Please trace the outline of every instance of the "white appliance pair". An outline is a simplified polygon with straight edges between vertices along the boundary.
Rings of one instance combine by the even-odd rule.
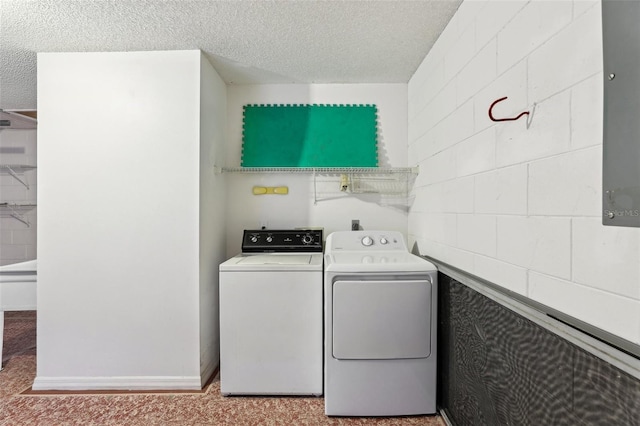
[[[430,414],[436,412],[436,351],[437,271],[432,263],[409,253],[403,237],[399,232],[365,231],[336,232],[327,237],[323,268],[321,231],[262,231],[244,231],[243,253],[220,265],[221,392],[226,395],[320,395],[324,392],[326,414],[338,416],[385,416]],[[323,315],[324,319],[324,349],[323,344]]]

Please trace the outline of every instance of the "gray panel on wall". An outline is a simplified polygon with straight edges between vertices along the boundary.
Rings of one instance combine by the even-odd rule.
[[[604,130],[603,153],[603,225],[640,227],[640,24],[640,1],[603,0],[602,5],[603,26],[604,70]]]
[[[439,277],[439,367],[438,404],[455,426],[546,425],[597,425],[640,426],[640,381],[474,290],[441,273]]]

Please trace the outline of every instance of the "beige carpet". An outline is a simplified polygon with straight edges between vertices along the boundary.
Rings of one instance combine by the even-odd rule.
[[[117,425],[122,426],[155,425],[171,426],[200,425],[419,425],[446,426],[440,416],[419,416],[388,418],[350,418],[328,417],[324,415],[324,402],[322,398],[290,397],[275,398],[245,397],[221,397],[217,377],[200,392],[180,393],[148,393],[58,394],[29,392],[36,372],[36,312],[7,312],[5,319],[5,345],[3,355],[4,370],[0,371],[0,425],[6,426],[37,425],[47,426],[70,425]]]

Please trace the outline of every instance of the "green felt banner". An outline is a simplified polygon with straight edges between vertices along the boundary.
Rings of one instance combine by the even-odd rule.
[[[375,105],[306,105],[244,105],[242,167],[377,167],[377,110]]]

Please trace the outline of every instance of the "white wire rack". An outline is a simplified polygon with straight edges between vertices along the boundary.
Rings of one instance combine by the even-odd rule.
[[[341,197],[359,194],[376,194],[394,197],[407,197],[419,171],[418,167],[394,167],[388,168],[370,167],[336,167],[300,168],[278,167],[238,167],[234,168],[221,168],[216,171],[224,173],[271,174],[307,174],[313,176],[314,205],[321,199]]]

